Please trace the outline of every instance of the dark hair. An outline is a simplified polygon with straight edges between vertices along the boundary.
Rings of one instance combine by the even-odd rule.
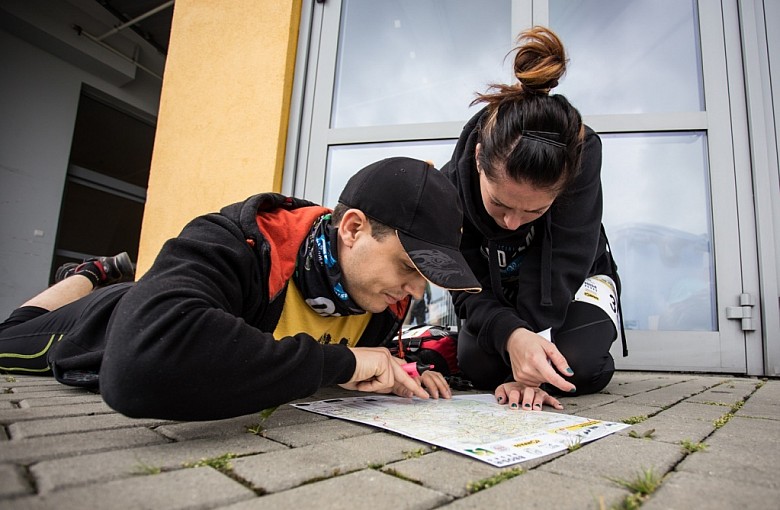
[[[370,225],[372,230],[372,237],[378,241],[380,241],[387,236],[393,233],[394,229],[376,220],[367,216]],[[337,227],[346,211],[351,208],[342,203],[338,203],[334,209],[331,216],[331,225]]]
[[[496,170],[503,169],[510,178],[537,188],[563,191],[575,178],[580,166],[584,130],[580,114],[563,95],[548,95],[565,72],[567,61],[564,48],[559,38],[548,28],[536,26],[519,34],[514,63],[514,71],[518,81],[517,85],[491,84],[488,93],[478,95],[472,103],[487,102],[487,113],[481,122],[479,137],[481,148],[479,159],[480,166],[488,177],[495,177]]]

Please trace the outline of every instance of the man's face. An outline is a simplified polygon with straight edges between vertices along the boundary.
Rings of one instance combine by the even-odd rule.
[[[426,281],[416,269],[403,248],[396,234],[392,233],[378,241],[371,236],[369,228],[357,231],[350,246],[346,246],[340,253],[340,262],[343,275],[345,289],[355,303],[368,312],[377,313],[384,311],[388,307],[410,295],[421,299],[425,290]]]

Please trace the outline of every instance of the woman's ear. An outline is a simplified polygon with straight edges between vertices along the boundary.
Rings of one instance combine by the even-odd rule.
[[[343,215],[339,224],[338,234],[344,246],[351,248],[357,239],[361,234],[367,232],[370,236],[370,227],[367,216],[360,209],[348,209]]]

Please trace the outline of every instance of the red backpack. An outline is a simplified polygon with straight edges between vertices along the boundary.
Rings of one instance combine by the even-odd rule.
[[[434,369],[446,377],[456,375],[460,372],[457,361],[457,327],[423,325],[412,327],[403,332],[400,339],[402,344],[403,358],[408,362],[420,362],[434,365]],[[393,355],[398,356],[399,350],[397,338],[390,349]]]

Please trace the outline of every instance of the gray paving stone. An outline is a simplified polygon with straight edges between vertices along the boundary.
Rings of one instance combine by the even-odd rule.
[[[750,417],[780,420],[780,405],[753,401],[752,398],[746,402],[742,408],[738,410],[735,414],[742,417]]]
[[[731,410],[730,406],[725,406],[712,404],[698,403],[690,403],[686,401],[678,404],[668,409],[664,410],[656,416],[674,417],[691,419],[695,419],[712,422],[726,414]]]
[[[451,510],[474,509],[506,510],[527,509],[540,509],[573,510],[614,508],[629,493],[608,483],[580,480],[547,472],[535,470],[504,481],[495,486],[481,491],[442,507]]]
[[[319,414],[295,408],[289,405],[282,406],[264,422],[265,429],[271,429],[277,427],[282,427],[301,424],[318,422],[328,418]]]
[[[62,386],[48,378],[23,376],[10,383],[0,382],[13,393],[0,393],[0,405],[19,402],[25,409],[0,409],[7,426],[0,426],[0,508],[173,508],[262,507],[382,508],[390,503],[396,508],[440,508],[598,508],[618,507],[628,492],[610,479],[632,480],[645,468],[669,476],[642,508],[767,508],[778,501],[777,467],[780,463],[780,381],[716,375],[618,372],[604,393],[564,399],[567,414],[616,421],[647,414],[651,418],[633,427],[639,434],[654,427],[652,439],[627,438],[627,430],[585,445],[581,449],[513,466],[529,471],[481,492],[468,494],[467,485],[502,471],[488,464],[373,428],[283,406],[262,423],[266,438],[246,433],[246,428],[259,424],[259,414],[215,422],[185,423],[129,419],[104,408],[91,408],[100,397],[81,389]],[[231,461],[233,470],[229,477],[210,468],[184,469],[182,464],[229,453],[242,456]],[[310,401],[364,394],[331,386],[304,400]],[[703,439],[708,449],[688,454],[678,443],[684,438],[695,442]],[[726,425],[716,431],[714,421],[729,413],[740,399],[746,403]],[[712,387],[663,409],[657,407],[701,385]],[[144,466],[163,468],[163,474],[141,476]],[[221,498],[224,491],[236,490],[236,497]],[[190,493],[202,494],[189,501]],[[44,495],[32,495],[36,487]],[[93,399],[91,404],[73,403]]]
[[[133,427],[153,427],[172,422],[162,420],[129,418],[114,412],[113,414],[89,415],[81,416],[24,421],[8,425],[8,429],[14,439],[30,438],[57,434],[105,430]]]
[[[725,478],[715,478],[704,474],[680,473],[674,472],[666,479],[661,486],[642,506],[642,510],[687,510],[699,508],[710,510],[759,509],[777,508],[780,497],[780,490],[755,485]]]
[[[714,445],[726,444],[739,445],[746,445],[752,443],[771,444],[780,446],[780,421],[757,418],[751,418],[738,416],[734,416],[723,426],[715,431],[708,442]]]
[[[643,416],[648,417],[658,413],[662,410],[656,407],[633,404],[621,400],[589,409],[581,415],[585,417],[605,421],[621,422],[628,419]]]
[[[29,439],[15,440],[4,442],[0,451],[0,462],[11,462],[24,463],[107,450],[113,450],[166,442],[164,438],[153,431],[143,428],[129,428],[116,430],[57,435]]]
[[[21,421],[57,417],[78,416],[113,413],[115,412],[104,403],[100,403],[80,404],[64,406],[52,406],[36,408],[29,408],[6,410],[0,410],[0,424],[8,424]]]
[[[609,394],[627,396],[649,391],[673,384],[687,381],[692,379],[696,376],[689,376],[665,374],[657,374],[651,376],[638,378],[624,381],[616,380],[617,376],[613,376],[613,381],[601,392]]]
[[[558,400],[563,404],[564,408],[563,412],[569,414],[578,415],[588,409],[605,405],[623,399],[622,395],[616,395],[604,393],[598,393],[594,394],[573,397],[558,397]]]
[[[45,388],[60,387],[67,387],[59,383],[51,377],[43,377],[16,375],[0,375],[0,392],[4,391],[8,388],[12,388],[16,389],[23,388],[37,388],[41,387]]]
[[[78,404],[103,403],[102,396],[89,393],[83,393],[83,394],[64,396],[33,397],[27,396],[19,402],[25,407],[34,408],[52,406],[62,406]]]
[[[208,508],[231,503],[254,497],[254,493],[226,476],[208,467],[184,469],[156,475],[140,476],[112,482],[67,489],[35,497],[26,497],[13,500],[13,509],[20,510],[56,509],[61,510],[82,510],[86,508],[109,508],[113,510],[134,509],[179,509]]]
[[[18,392],[12,391],[8,393],[4,393],[0,392],[0,401],[18,401],[22,399],[29,398],[67,397],[82,395],[91,395],[100,396],[78,388],[74,388],[65,386],[61,386],[50,389],[46,388],[33,392]]]
[[[424,510],[438,507],[449,500],[446,495],[371,469],[359,471],[290,490],[246,501],[229,506],[226,510],[275,509],[310,508],[315,507],[320,510],[368,509],[375,510]]]
[[[621,385],[629,382],[633,382],[651,379],[657,379],[660,375],[656,372],[628,371],[616,370],[610,382],[607,387],[608,388],[613,385]],[[659,374],[662,375],[672,375],[670,374]]]
[[[780,405],[780,380],[762,380],[755,383],[760,386],[750,398],[758,403],[776,405]]]
[[[0,464],[0,498],[29,494],[33,493],[33,489],[22,474],[20,467],[4,464]],[[3,506],[1,498],[0,500],[0,507]]]
[[[714,403],[720,403],[732,406],[738,402],[744,400],[756,391],[756,386],[759,381],[727,379],[720,384],[708,390],[690,398],[689,402]]]
[[[220,437],[246,433],[247,429],[258,425],[261,419],[259,413],[225,420],[201,422],[187,422],[168,425],[157,428],[158,432],[174,440],[179,441],[210,437]],[[266,431],[272,428],[307,423],[325,421],[327,417],[313,413],[302,411],[289,406],[284,406],[279,408],[269,417],[262,422],[262,426]]]
[[[312,445],[281,452],[274,452],[237,459],[233,463],[233,472],[256,488],[271,493],[291,488],[319,478],[327,478],[369,467],[379,467],[391,462],[403,459],[411,452],[421,449],[430,451],[424,444],[384,432],[369,435]]]
[[[380,470],[387,472],[396,472],[405,477],[419,482],[424,486],[452,496],[462,497],[468,494],[467,486],[470,482],[487,478],[499,474],[502,470],[480,461],[461,455],[445,451],[436,451],[420,457],[394,462],[385,466]]]
[[[660,413],[643,422],[618,432],[619,435],[631,437],[632,431],[641,437],[633,439],[644,441],[651,440],[660,441],[679,445],[681,441],[687,440],[694,442],[700,442],[712,433],[715,427],[712,421],[708,421],[685,417],[669,415]],[[653,431],[650,439],[643,437],[649,431]]]
[[[621,480],[632,480],[644,471],[651,469],[657,474],[661,476],[670,471],[684,456],[680,446],[652,440],[640,440],[617,435],[613,435],[593,442],[585,444],[580,448],[541,466],[536,469],[579,479],[596,479],[603,483],[614,479]]]
[[[39,491],[45,493],[65,487],[128,477],[146,473],[152,467],[163,471],[179,469],[188,463],[195,463],[202,459],[210,459],[219,457],[229,453],[241,456],[285,449],[285,447],[274,442],[251,434],[219,439],[206,439],[158,445],[86,455],[82,455],[37,463],[30,468],[31,473],[35,478]]]
[[[709,446],[706,450],[689,455],[676,467],[677,471],[693,473],[772,488],[780,490],[780,477],[778,477],[778,466],[780,466],[780,421],[734,417],[725,425],[716,431],[704,442]]]
[[[327,420],[311,423],[269,428],[263,432],[263,436],[291,447],[298,447],[335,440],[343,439],[375,433],[379,430],[368,426],[339,420]]]
[[[670,406],[688,398],[703,392],[717,383],[717,379],[698,377],[690,380],[676,383],[653,390],[627,397],[624,401],[635,404],[662,407]]]
[[[15,403],[8,401],[0,401],[0,410],[11,409],[17,408],[18,407]]]

